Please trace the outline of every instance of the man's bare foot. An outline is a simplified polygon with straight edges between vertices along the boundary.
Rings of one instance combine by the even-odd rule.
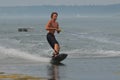
[[[53,54],[52,58],[53,57],[57,57],[59,55],[54,53]]]

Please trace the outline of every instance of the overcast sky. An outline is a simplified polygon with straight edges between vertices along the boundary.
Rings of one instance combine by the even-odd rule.
[[[102,5],[115,4],[119,4],[120,2],[120,0],[0,0],[0,6],[24,6],[39,5]]]

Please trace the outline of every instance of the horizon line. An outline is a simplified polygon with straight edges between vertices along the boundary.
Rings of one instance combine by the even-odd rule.
[[[1,7],[28,7],[32,6],[30,7],[35,6],[105,6],[116,5],[120,5],[120,3],[112,3],[114,4],[110,3],[112,4],[88,4],[84,5],[86,4],[80,5],[53,5],[47,4],[49,5],[45,4],[47,5],[14,5],[4,6],[0,6]]]

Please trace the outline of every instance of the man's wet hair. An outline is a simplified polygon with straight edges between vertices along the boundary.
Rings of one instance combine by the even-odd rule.
[[[51,19],[55,13],[58,17],[58,13],[56,12],[52,12],[51,15]]]

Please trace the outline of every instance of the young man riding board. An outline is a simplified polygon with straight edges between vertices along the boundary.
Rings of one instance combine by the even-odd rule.
[[[59,54],[60,48],[59,44],[55,37],[55,32],[60,33],[61,32],[61,28],[60,30],[59,25],[57,21],[56,22],[58,15],[58,13],[56,12],[52,12],[51,17],[51,21],[50,19],[46,25],[46,30],[48,31],[47,36],[47,40],[50,45],[53,49],[54,50],[53,57],[55,57]]]

